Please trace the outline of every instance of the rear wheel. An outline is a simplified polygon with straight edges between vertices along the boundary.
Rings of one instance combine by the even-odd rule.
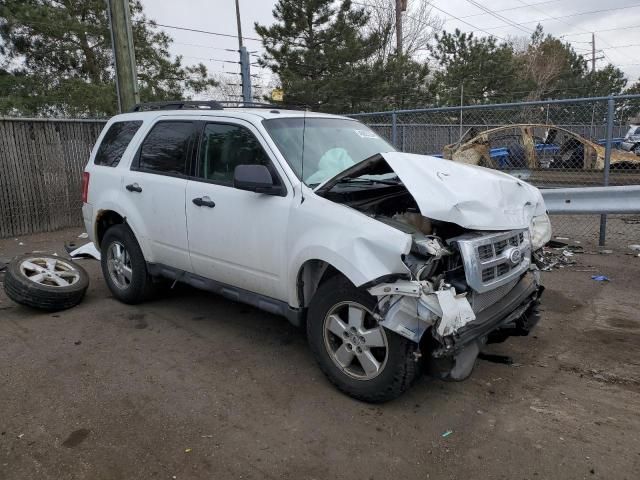
[[[377,300],[366,292],[357,288],[343,277],[334,277],[319,287],[309,307],[307,330],[309,344],[320,367],[329,380],[340,390],[357,399],[374,403],[388,401],[402,394],[420,374],[420,365],[415,355],[418,349],[418,345],[380,326],[373,315]]]
[[[152,280],[147,270],[146,263],[141,249],[130,228],[122,223],[111,227],[107,230],[101,243],[101,264],[103,275],[108,286],[115,298],[127,304],[134,304],[142,302],[150,296],[152,288]]]

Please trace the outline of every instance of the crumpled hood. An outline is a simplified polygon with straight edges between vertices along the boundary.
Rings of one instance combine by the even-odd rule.
[[[355,177],[361,175],[381,173],[380,162],[382,158],[398,176],[417,203],[422,215],[434,219],[454,223],[462,227],[475,230],[507,230],[528,228],[534,215],[545,214],[546,208],[541,194],[538,189],[510,175],[482,167],[462,164],[451,161],[429,156],[397,152],[387,152],[363,161],[325,183],[325,188],[335,184],[338,179],[346,176]]]

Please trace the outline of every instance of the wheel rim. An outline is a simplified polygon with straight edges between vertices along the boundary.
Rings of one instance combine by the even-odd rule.
[[[78,282],[80,278],[80,274],[73,264],[67,261],[61,259],[46,257],[31,257],[25,259],[21,262],[19,267],[22,274],[31,281],[38,284],[53,287],[67,287]]]
[[[108,273],[113,284],[120,289],[124,289],[128,288],[132,280],[132,268],[130,255],[122,243],[118,242],[114,242],[109,245],[107,252],[107,267]]]
[[[370,380],[378,376],[385,367],[388,355],[388,346],[386,334],[383,327],[379,326],[371,311],[360,304],[353,302],[341,302],[330,309],[324,320],[323,332],[325,347],[334,364],[340,368],[346,375],[358,380]]]

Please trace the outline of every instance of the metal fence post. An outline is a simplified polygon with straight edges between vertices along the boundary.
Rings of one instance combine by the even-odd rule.
[[[605,160],[603,182],[603,186],[608,186],[609,182],[610,160],[612,145],[613,130],[615,111],[615,99],[611,95],[608,99],[606,139],[605,150]],[[600,218],[599,245],[604,247],[606,240],[606,228],[607,218],[606,214],[602,214]]]
[[[397,115],[395,111],[394,110],[391,114],[392,118],[392,145],[397,148]]]

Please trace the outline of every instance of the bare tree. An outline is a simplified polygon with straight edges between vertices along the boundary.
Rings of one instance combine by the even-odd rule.
[[[403,39],[403,53],[413,58],[423,58],[427,56],[427,47],[442,28],[444,21],[433,12],[430,0],[407,0],[407,10],[403,15],[402,35]],[[353,2],[358,6],[367,6],[370,14],[369,28],[383,36],[384,42],[379,54],[384,61],[391,54],[395,52],[396,47],[395,40],[395,0],[366,0],[362,2]]]
[[[211,88],[208,96],[210,99],[222,101],[235,101],[240,102],[242,99],[242,90],[239,75],[232,73],[219,73],[212,76],[217,83],[216,87]],[[267,78],[254,74],[252,77],[252,96],[255,102],[259,102],[264,101],[264,96],[268,94],[271,90],[271,77]]]

